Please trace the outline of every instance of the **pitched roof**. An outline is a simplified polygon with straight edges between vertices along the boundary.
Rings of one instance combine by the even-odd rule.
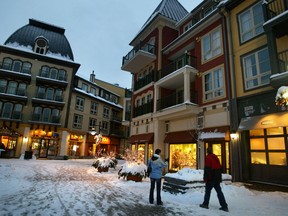
[[[74,61],[73,53],[71,48],[69,42],[64,34],[65,33],[65,29],[33,19],[29,19],[29,24],[26,25],[17,30],[8,38],[4,44],[7,45],[15,43],[15,42],[23,46],[29,46],[34,47],[35,39],[39,37],[43,37],[47,39],[49,42],[49,51],[56,54],[60,54],[63,56],[67,56],[72,60]]]
[[[145,29],[147,25],[149,25],[157,16],[161,16],[160,15],[168,18],[175,22],[175,23],[179,21],[188,14],[188,11],[177,1],[179,0],[162,0],[160,3],[147,20],[142,27],[134,39]]]

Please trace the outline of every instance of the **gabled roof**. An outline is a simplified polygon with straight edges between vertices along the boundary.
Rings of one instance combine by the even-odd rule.
[[[71,48],[69,42],[64,34],[65,33],[65,29],[33,19],[29,19],[29,24],[22,27],[16,31],[8,38],[4,44],[7,45],[17,43],[21,46],[30,47],[34,48],[35,39],[39,37],[43,37],[47,39],[49,43],[49,48],[48,48],[51,53],[57,54],[61,54],[61,56],[67,57],[74,61],[73,53]]]
[[[188,11],[177,1],[179,0],[162,0],[161,2],[154,11],[142,27],[139,32],[133,40],[152,22],[155,18],[159,16],[163,16],[169,19],[170,19],[176,23],[179,21],[188,14]]]

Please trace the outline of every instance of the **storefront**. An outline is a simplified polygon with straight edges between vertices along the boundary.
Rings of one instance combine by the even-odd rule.
[[[19,133],[12,129],[4,126],[0,128],[0,143],[3,143],[4,145],[5,151],[2,150],[1,155],[2,158],[12,158],[16,156],[17,145],[18,143],[18,138],[20,135]]]
[[[152,156],[153,155],[153,151],[154,133],[145,133],[147,134],[143,134],[133,135],[131,136],[128,141],[131,145],[131,148],[132,152],[137,152],[138,155],[143,155],[143,157],[141,157],[144,163],[149,160]]]
[[[70,136],[69,142],[69,146],[68,155],[73,158],[79,158],[81,155],[82,157],[81,152],[84,144],[84,135],[80,134],[72,133]]]
[[[59,135],[57,132],[47,131],[41,129],[38,129],[31,131],[31,137],[30,135],[31,142],[30,146],[34,156],[38,158],[49,158],[49,157],[53,158],[53,157],[57,156],[59,148]]]
[[[175,172],[185,167],[188,167],[194,169],[198,168],[197,161],[198,154],[197,149],[197,135],[194,130],[189,130],[191,131],[185,131],[173,132],[167,133],[163,143],[167,143],[169,146],[169,171],[171,172]]]
[[[277,184],[288,185],[288,166],[287,162],[288,154],[288,111],[284,110],[280,107],[275,105],[275,94],[274,92],[256,97],[243,99],[242,101],[239,101],[241,119],[238,131],[241,135],[242,143],[241,142],[243,155],[242,164],[248,164],[248,167],[244,166],[244,173],[246,170],[249,175],[245,176],[246,180]]]

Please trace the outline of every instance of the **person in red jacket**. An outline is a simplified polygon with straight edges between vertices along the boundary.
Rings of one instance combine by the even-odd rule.
[[[200,204],[200,207],[208,209],[209,207],[209,203],[211,192],[213,188],[216,190],[218,199],[221,206],[222,207],[218,210],[222,210],[228,212],[228,206],[225,199],[224,195],[221,189],[220,183],[222,182],[222,168],[220,162],[218,158],[214,153],[213,155],[212,148],[208,146],[207,151],[207,155],[205,159],[205,163],[203,181],[204,179],[205,185],[205,191],[204,200],[202,204]]]

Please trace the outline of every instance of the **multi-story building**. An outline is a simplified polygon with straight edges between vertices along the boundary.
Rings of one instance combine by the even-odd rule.
[[[6,150],[1,156],[8,157],[18,157],[26,152],[32,152],[38,158],[61,158],[65,155],[78,158],[89,156],[94,156],[97,150],[102,149],[102,152],[110,152],[121,153],[121,145],[124,149],[127,141],[124,132],[128,125],[122,125],[122,118],[124,121],[123,109],[125,93],[125,89],[119,87],[115,88],[98,80],[98,85],[93,72],[88,80],[76,74],[81,64],[74,62],[72,50],[68,41],[64,34],[66,29],[31,19],[28,24],[14,32],[0,48],[0,142],[4,143]],[[95,133],[100,142],[96,146]]]
[[[239,139],[233,140],[234,151],[232,159],[237,168],[234,174],[238,176],[240,180],[258,181],[270,183],[287,185],[288,173],[287,159],[288,155],[288,114],[285,106],[277,106],[275,100],[278,89],[282,86],[287,86],[288,82],[287,70],[288,60],[288,42],[287,38],[288,32],[286,27],[288,22],[287,8],[288,9],[287,1],[283,0],[271,0],[267,1],[257,0],[245,1],[237,0],[229,2],[228,0],[222,8],[227,20],[227,28],[230,44],[228,52],[230,57],[231,64],[231,78],[232,92],[234,100],[232,109],[233,113],[231,128],[239,133]]]
[[[177,0],[162,1],[149,18],[130,44],[133,48],[123,59],[122,70],[128,71],[133,74],[133,84],[131,134],[129,140],[134,150],[145,150],[145,161],[149,158],[156,148],[162,148],[163,157],[169,157],[169,171],[176,171],[186,166],[194,168],[203,168],[206,147],[211,146],[220,159],[226,172],[230,172],[230,123],[229,104],[231,97],[229,83],[229,73],[228,54],[224,52],[227,46],[226,25],[225,19],[217,7],[218,3],[211,1],[204,1],[189,13]]]
[[[0,70],[0,122],[1,126],[0,137],[6,148],[5,157],[12,157],[18,156],[27,150],[32,150],[37,157],[52,157],[66,154],[66,140],[68,136],[66,119],[68,119],[70,110],[71,90],[74,76],[81,65],[73,61],[73,54],[69,43],[64,34],[65,29],[56,26],[30,19],[29,24],[24,26],[13,33],[0,48],[1,69]]]

